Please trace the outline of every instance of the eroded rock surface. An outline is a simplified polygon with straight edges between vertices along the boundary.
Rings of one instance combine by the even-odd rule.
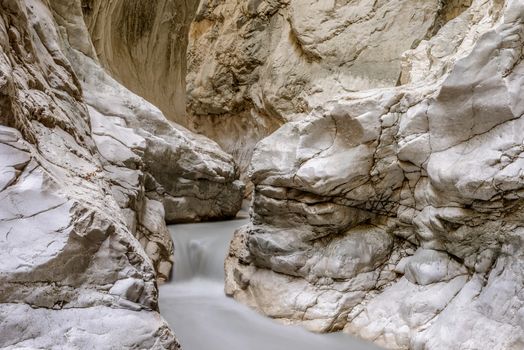
[[[185,100],[186,52],[189,27],[195,13],[199,0],[182,1],[178,0],[145,1],[139,0],[82,0],[82,10],[98,57],[101,63],[111,75],[132,91],[154,104],[171,120],[186,125]]]
[[[231,0],[211,1],[200,2],[189,36],[187,89],[188,117],[192,128],[216,140],[223,148],[237,157],[245,170],[249,164],[254,144],[286,122],[298,119],[337,96],[365,89],[395,86],[403,82],[401,61],[403,53],[431,36],[447,21],[455,17],[467,8],[471,1],[407,0],[385,1],[264,0],[250,1]]]
[[[423,36],[406,44],[392,43],[412,18],[401,2],[375,2],[379,8],[393,6],[406,12],[388,12],[394,25],[387,28],[388,16],[384,17],[384,29],[378,33],[402,60],[374,68],[388,71],[381,73],[365,69],[353,89],[392,86],[336,95],[301,119],[289,122],[256,145],[249,175],[255,187],[250,224],[236,232],[226,263],[226,293],[272,317],[322,332],[344,330],[393,349],[518,349],[524,346],[523,242],[522,205],[522,127],[524,111],[520,96],[523,89],[524,5],[519,1],[443,2],[444,8],[430,1],[412,3],[410,7],[419,14],[421,6],[439,18],[432,26],[414,20]],[[317,46],[312,44],[324,29],[319,22],[296,24],[292,19],[285,25],[295,27],[300,39],[300,28],[309,28],[301,43],[306,56],[319,65],[343,46],[329,37]],[[331,17],[350,5],[365,10],[364,2],[330,2]],[[293,11],[293,0],[285,7],[291,14],[311,12],[307,5]],[[350,69],[356,69],[366,56],[365,49]],[[370,46],[364,39],[350,42],[356,45]],[[397,77],[405,85],[394,87]],[[335,79],[333,74],[324,73],[327,79]],[[315,14],[309,21],[319,21]],[[374,16],[364,22],[369,26]]]
[[[173,246],[165,222],[199,221],[233,216],[240,207],[243,196],[243,184],[238,181],[238,170],[231,156],[223,152],[215,143],[166,120],[158,109],[117,83],[100,67],[84,21],[80,0],[7,0],[0,3],[0,325],[0,347],[15,348],[161,348],[174,349],[180,348],[173,333],[158,312],[156,282],[169,278],[172,265]]]

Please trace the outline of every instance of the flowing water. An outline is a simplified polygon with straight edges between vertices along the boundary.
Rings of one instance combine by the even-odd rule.
[[[376,350],[380,348],[343,334],[315,334],[294,326],[285,326],[259,314],[245,306],[224,295],[224,279],[223,263],[228,250],[229,243],[235,229],[247,223],[245,211],[242,218],[230,221],[207,223],[175,225],[169,227],[175,246],[175,262],[174,281],[160,287],[160,307],[162,314],[174,330],[184,350],[365,350]]]

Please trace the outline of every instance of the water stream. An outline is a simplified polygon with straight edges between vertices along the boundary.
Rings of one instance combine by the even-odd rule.
[[[175,225],[169,227],[176,247],[174,281],[160,287],[160,308],[162,314],[174,330],[184,350],[377,350],[377,347],[344,334],[313,334],[299,327],[282,325],[225,296],[223,289],[223,264],[234,230],[248,222],[244,212],[243,218],[230,221],[207,223]]]

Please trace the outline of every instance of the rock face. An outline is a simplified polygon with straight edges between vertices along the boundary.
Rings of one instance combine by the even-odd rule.
[[[218,142],[240,165],[242,174],[246,173],[255,144],[285,123],[308,113],[334,96],[364,89],[395,86],[403,81],[401,61],[404,52],[435,33],[447,21],[462,13],[470,4],[472,0],[454,0],[442,5],[440,0],[358,1],[280,0],[274,1],[207,0],[182,2],[167,0],[153,2],[112,0],[83,0],[83,11],[100,62],[113,76],[127,87],[155,104],[171,119]],[[186,100],[187,87],[187,115],[182,107]],[[409,21],[398,21],[399,17],[407,17]]]
[[[236,232],[226,263],[226,293],[272,317],[322,332],[344,330],[392,349],[519,349],[524,347],[524,255],[522,153],[524,70],[522,50],[524,43],[524,6],[520,0],[459,2],[405,1],[373,2],[375,11],[364,2],[291,1],[284,7],[278,5],[274,11],[287,11],[288,16],[270,17],[266,26],[279,22],[288,29],[272,32],[276,36],[292,33],[306,63],[317,66],[320,75],[338,82],[324,85],[360,92],[333,93],[330,100],[313,92],[306,100],[321,103],[306,116],[285,124],[255,147],[250,174],[255,189],[250,224]],[[305,64],[298,65],[292,55],[278,65],[282,80],[292,83]],[[272,59],[261,60],[257,85],[267,84],[274,95],[271,101],[279,101],[277,79],[261,79]],[[350,25],[336,31],[331,19],[346,11]],[[249,2],[245,8],[259,11],[276,2]],[[212,95],[202,106],[217,105],[224,94]],[[238,16],[223,16],[225,23],[243,23]],[[312,74],[309,81],[304,86],[322,85]],[[329,73],[322,69],[331,65],[341,70]],[[251,87],[237,94],[245,101]],[[293,111],[291,104],[276,111]],[[265,34],[261,23],[255,35]],[[330,13],[326,21],[317,13]],[[260,50],[271,56],[277,53],[271,50]],[[214,12],[211,6],[203,18]]]
[[[249,164],[254,144],[263,137],[270,134],[285,122],[296,120],[303,113],[308,113],[334,96],[364,89],[396,86],[401,80],[401,58],[403,53],[435,33],[444,22],[461,13],[472,1],[407,0],[385,1],[257,0],[246,1],[232,0],[212,1],[202,0],[200,4],[189,37],[187,89],[189,121],[194,129],[213,138],[225,149],[236,156],[244,169]]]
[[[174,0],[147,1],[137,0],[82,0],[82,8],[89,31],[100,62],[112,76],[129,89],[151,102],[161,110],[169,119],[185,125],[185,89],[187,34],[199,1],[195,0],[186,1]]]
[[[158,109],[117,83],[100,67],[85,24],[80,0],[7,0],[0,3],[0,259],[0,347],[89,348],[134,348],[177,349],[179,345],[169,327],[158,313],[156,282],[168,279],[172,265],[173,244],[167,232],[166,223],[232,217],[240,207],[243,196],[243,184],[238,181],[238,170],[231,156],[221,151],[217,144],[168,121]]]
[[[3,0],[0,9],[0,348],[102,348],[109,343],[116,348],[179,349],[175,336],[158,312],[156,283],[170,277],[173,249],[165,224],[233,217],[240,207],[245,187],[238,177],[251,161],[250,180],[254,187],[251,223],[236,232],[226,262],[226,293],[272,317],[320,332],[344,330],[392,349],[523,349],[524,341],[523,114],[524,58],[524,6],[520,0],[397,0],[393,1],[255,0],[180,1],[97,0]],[[187,116],[183,109],[187,46]],[[225,153],[216,143],[185,128],[191,128],[213,138],[231,154]],[[159,109],[127,88],[158,105]]]

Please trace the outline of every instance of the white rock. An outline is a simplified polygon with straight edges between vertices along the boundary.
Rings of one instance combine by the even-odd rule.
[[[292,59],[278,62],[278,71],[286,80],[286,88],[278,89],[278,78],[266,85],[273,93],[272,106],[279,111],[293,111],[285,101],[280,105],[274,91],[285,92],[288,100],[295,98],[290,72],[302,71],[308,74],[301,91],[306,100],[318,103],[314,109],[292,120],[256,145],[249,175],[255,187],[251,223],[235,235],[226,264],[226,293],[272,317],[317,331],[345,330],[393,349],[518,349],[524,345],[522,289],[514,286],[522,281],[523,233],[521,229],[522,182],[522,107],[518,97],[524,87],[524,71],[521,56],[524,9],[520,2],[464,1],[444,4],[434,26],[423,41],[414,40],[414,49],[402,48],[403,27],[417,23],[423,33],[425,23],[403,6],[408,2],[390,2],[384,7],[395,6],[388,14],[396,18],[392,26],[384,16],[378,36],[385,40],[370,48],[366,43],[375,13],[366,0],[335,5],[328,2],[291,0],[286,8],[274,10],[289,16],[299,48],[317,70],[351,54],[365,61],[373,51],[378,58],[402,56],[399,86],[377,84],[373,69],[385,69],[385,78],[399,66],[362,69],[361,79],[345,84],[364,91],[339,91],[317,81],[318,91],[304,91],[316,76]],[[226,88],[208,100],[196,89],[190,105],[198,114],[230,93]],[[265,69],[256,82],[264,85],[264,74],[271,71],[272,58],[285,50],[278,46],[259,62]],[[216,71],[202,69],[189,84],[203,89]],[[437,3],[417,2],[429,18],[436,15]],[[335,68],[324,76],[335,84],[345,85]],[[205,38],[195,38],[197,44],[210,40],[218,46],[226,43],[226,37]],[[337,41],[351,34],[363,38],[344,45]],[[277,20],[271,21],[263,31],[275,33]],[[340,67],[349,70],[365,66],[366,62],[357,63]],[[271,17],[261,4],[256,13]],[[231,13],[239,18],[240,7],[231,7]],[[210,5],[203,18],[219,9]],[[336,27],[337,22],[347,19],[351,25]],[[274,34],[268,45],[278,42],[278,34]],[[198,62],[217,60],[215,55]],[[212,26],[219,31],[226,22]],[[328,93],[331,101],[319,97]],[[351,47],[360,45],[364,52]]]
[[[172,262],[173,246],[165,225],[163,197],[202,198],[197,214],[190,208],[179,214],[180,220],[188,219],[200,220],[233,216],[240,207],[243,196],[243,184],[238,181],[239,173],[232,157],[221,150],[216,143],[167,121],[159,110],[112,79],[101,67],[92,43],[98,39],[90,37],[79,0],[7,0],[0,4],[0,155],[0,300],[0,348],[136,348],[179,349],[178,342],[158,312],[156,282],[169,278]],[[149,257],[144,248],[155,245]],[[184,179],[175,184],[173,178]],[[211,193],[201,196],[209,188]]]
[[[0,347],[7,349],[67,348],[98,349],[107,348],[108,344],[121,349],[135,349],[138,343],[142,348],[169,349],[178,349],[178,343],[171,333],[166,323],[154,313],[146,311],[133,311],[122,309],[115,309],[101,306],[88,308],[55,310],[43,309],[33,309],[27,305],[19,304],[1,304],[0,309],[0,321],[3,331],[3,335],[0,339]]]

